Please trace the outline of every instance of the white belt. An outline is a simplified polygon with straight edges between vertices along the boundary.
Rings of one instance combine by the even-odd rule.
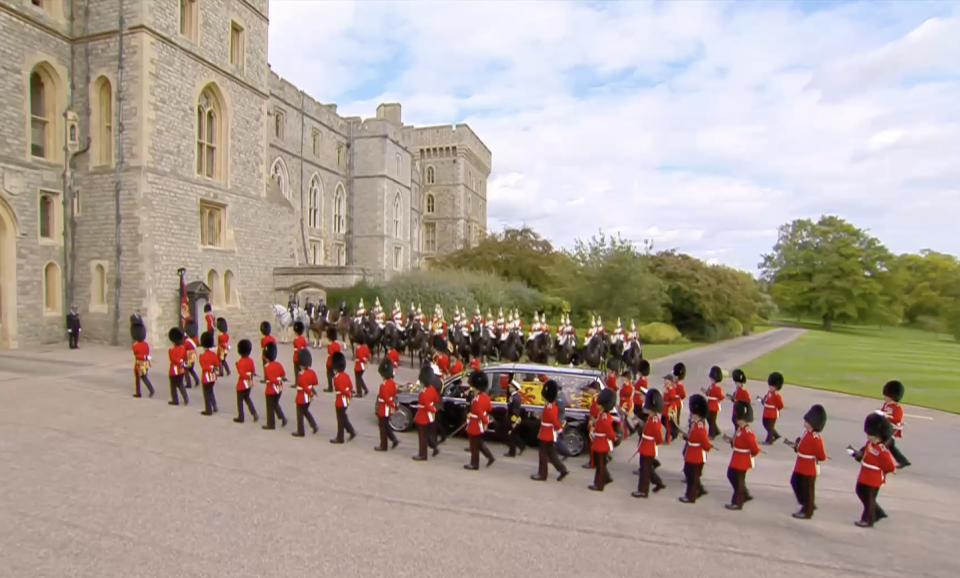
[[[861,462],[861,465],[864,467],[875,470],[880,471],[879,467],[865,462]]]
[[[594,437],[607,437],[607,435],[605,434],[598,433],[594,433]]]
[[[709,397],[708,396],[708,401],[718,401],[718,402],[722,401],[723,398]]]
[[[642,435],[642,439],[650,440],[651,441],[655,441],[655,438],[652,438],[654,437],[643,434]]]
[[[471,413],[469,414],[469,418],[475,419],[479,419],[478,415]]]
[[[377,400],[378,402],[383,403],[387,403],[383,399],[378,397]]]
[[[734,452],[741,453],[749,453],[752,451],[748,449],[737,448],[733,448]]]
[[[697,443],[689,443],[688,441],[688,447],[700,447],[701,444]]]
[[[764,408],[774,409],[778,409],[775,406],[764,404]]]
[[[818,459],[814,456],[809,455],[801,453],[798,452],[797,456],[804,459],[808,459],[815,460]]]

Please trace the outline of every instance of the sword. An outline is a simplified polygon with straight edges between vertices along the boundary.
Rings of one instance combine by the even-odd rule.
[[[448,439],[455,436],[466,427],[468,420],[464,420],[466,421],[454,431],[446,436],[443,441],[439,442],[438,445],[442,444],[443,443]]]

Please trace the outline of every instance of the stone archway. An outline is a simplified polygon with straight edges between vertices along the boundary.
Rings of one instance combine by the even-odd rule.
[[[16,245],[17,237],[16,221],[14,215],[4,201],[0,199],[0,349],[17,349],[17,249]]]

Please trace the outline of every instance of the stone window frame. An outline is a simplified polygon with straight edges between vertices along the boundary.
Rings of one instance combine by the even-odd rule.
[[[336,264],[336,266],[346,266],[346,244],[342,242],[335,242],[334,245],[335,252],[334,253]]]
[[[210,268],[207,272],[205,281],[210,289],[209,302],[212,308],[222,308],[224,303],[223,296],[223,288],[221,276],[215,268]]]
[[[313,128],[311,134],[311,146],[312,154],[317,158],[321,157],[322,147],[322,134],[320,130]]]
[[[29,0],[26,4],[34,10],[56,20],[63,21],[64,17],[62,6],[63,2],[60,0]]]
[[[285,112],[278,107],[275,107],[274,112],[274,127],[273,134],[274,138],[282,140],[284,138],[285,128]]]
[[[308,261],[310,265],[324,265],[325,258],[324,249],[324,240],[319,237],[308,237],[308,248],[309,250]]]
[[[199,0],[179,0],[179,11],[178,34],[182,37],[187,39],[195,43],[199,43],[200,19]]]
[[[226,120],[229,116],[223,94],[216,82],[207,82],[197,94],[195,110],[197,116],[195,120],[195,173],[197,177],[223,183],[227,182],[229,130]],[[211,153],[213,161],[210,167]],[[211,119],[213,124],[211,129]]]
[[[73,188],[73,207],[74,217],[82,217],[82,206],[81,189],[77,188]]]
[[[114,153],[115,145],[115,95],[113,78],[105,73],[100,73],[90,86],[90,95],[94,105],[90,107],[91,115],[91,144],[93,149],[91,157],[91,167],[115,167],[115,157]],[[104,102],[105,91],[108,99]]]
[[[436,210],[436,196],[432,193],[427,193],[424,205],[424,210],[425,214],[435,214]]]
[[[61,193],[58,191],[43,189],[38,190],[37,205],[37,238],[39,243],[45,245],[62,245],[63,240],[62,233],[62,208]],[[44,220],[43,212],[44,199],[49,200],[49,214],[47,220],[47,226],[49,230],[49,236],[43,236]]]
[[[89,263],[91,276],[90,279],[90,300],[88,306],[89,313],[100,313],[104,314],[108,313],[109,305],[109,285],[107,279],[107,274],[110,269],[110,262],[102,260],[93,260]],[[98,276],[100,282],[98,285]],[[100,294],[98,299],[98,291]]]
[[[436,176],[435,169],[432,165],[428,165],[425,169],[425,180],[426,184],[430,185],[435,184],[436,180]]]
[[[398,190],[395,195],[392,210],[393,232],[393,237],[397,239],[402,239],[403,235],[402,218],[403,201],[401,192]]]
[[[308,189],[308,208],[307,223],[310,228],[323,231],[324,198],[322,178],[315,172],[311,177]]]
[[[62,111],[66,104],[64,76],[51,60],[43,58],[30,67],[26,76],[25,93],[27,97],[25,101],[26,145],[27,158],[36,161],[56,162],[62,159],[63,125]],[[34,146],[36,126],[42,126],[43,133],[42,154],[37,155]],[[40,107],[35,107],[34,78],[39,81],[42,90]],[[35,109],[42,108],[40,112]],[[36,113],[42,112],[42,116]]]
[[[397,153],[396,156],[395,160],[396,166],[396,174],[399,178],[402,174],[402,158],[401,154]]]
[[[291,194],[289,177],[289,173],[287,169],[286,164],[282,157],[278,156],[271,165],[270,173],[270,178],[277,183],[284,198],[291,202]]]
[[[334,234],[341,235],[346,234],[346,207],[345,190],[342,183],[338,183],[336,188],[333,202],[332,221],[332,230]]]
[[[344,166],[345,162],[345,147],[343,143],[338,143],[336,148],[337,154],[337,163],[338,167]]]
[[[198,204],[200,223],[199,222],[200,242],[201,249],[209,249],[220,250],[225,249],[226,237],[227,207],[223,204],[203,199],[199,199]],[[219,229],[216,233],[217,238],[215,243],[207,243],[210,234],[206,229],[205,223],[209,223],[209,212],[216,213]]]
[[[242,71],[245,69],[245,65],[246,47],[245,43],[246,37],[246,32],[245,28],[241,22],[234,18],[230,20],[228,52],[230,65]]]
[[[438,233],[437,228],[437,223],[433,221],[426,221],[423,223],[422,234],[422,240],[423,252],[428,253],[435,253],[437,250],[437,237]],[[432,231],[432,235],[428,234]],[[431,239],[432,241],[432,248],[431,245]]]
[[[222,290],[222,294],[224,301],[223,306],[229,308],[239,308],[240,304],[239,293],[236,286],[236,276],[231,269],[226,269],[222,277],[222,282],[223,286]]]
[[[403,247],[400,245],[394,245],[392,255],[392,266],[395,271],[401,271],[403,267]]]
[[[62,272],[59,264],[54,261],[46,261],[42,269],[42,313],[44,317],[59,316],[62,314]],[[49,278],[52,271],[55,275],[55,279]]]

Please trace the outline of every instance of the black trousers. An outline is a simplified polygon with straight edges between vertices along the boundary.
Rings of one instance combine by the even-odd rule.
[[[216,409],[216,401],[214,389],[214,384],[202,384],[202,390],[204,402],[204,413],[212,414]]]
[[[493,460],[494,458],[482,435],[469,435],[471,459],[470,464],[475,468],[479,468],[479,457],[481,453],[489,460]]]
[[[190,402],[184,386],[184,375],[170,375],[169,379],[171,399],[171,403],[175,405],[179,405],[179,397],[182,396],[185,406]]]
[[[893,456],[895,460],[898,465],[909,464],[910,462],[906,457],[898,448],[896,444],[895,438],[890,438],[885,444]]]
[[[813,516],[815,505],[815,490],[816,476],[811,476],[800,474],[794,472],[791,477],[791,485],[798,503],[801,507],[800,512],[809,517]]]
[[[857,483],[856,488],[856,492],[858,497],[863,505],[863,510],[861,520],[871,525],[880,519],[887,517],[887,514],[877,502],[877,497],[880,489]]]
[[[638,492],[644,494],[648,494],[651,482],[657,487],[664,487],[664,483],[656,470],[659,464],[658,460],[654,457],[650,456],[641,456],[640,461],[640,474],[638,484]]]
[[[520,424],[519,420],[516,424],[511,423],[509,418],[501,421],[500,428],[500,439],[508,444],[509,449],[507,455],[512,456],[516,456],[518,448],[522,452],[527,448],[521,437],[519,428]]]
[[[266,429],[275,429],[276,425],[276,419],[280,419],[282,423],[287,421],[280,405],[280,400],[281,394],[269,395],[265,395],[266,403]]]
[[[79,330],[74,329],[69,331],[68,338],[69,348],[74,349],[78,348],[79,342]]]
[[[304,436],[304,419],[308,422],[314,432],[318,430],[317,424],[309,409],[310,405],[309,403],[305,404],[297,404],[296,408],[297,422],[297,433]]]
[[[294,363],[293,365],[294,371],[294,375],[297,376],[301,373],[301,367],[298,363]]]
[[[225,375],[231,375],[231,371],[229,365],[227,361],[227,356],[225,353],[220,361],[219,370],[219,376],[222,377]]]
[[[394,444],[398,444],[398,439],[390,426],[388,417],[378,417],[378,422],[380,437],[380,448],[384,450],[388,449],[387,444],[388,440]]]
[[[709,411],[707,416],[708,430],[708,436],[712,439],[722,434],[716,422],[719,412],[715,411]]]
[[[139,375],[139,373],[135,373],[135,392],[136,396],[141,396],[141,383],[146,386],[152,397],[155,391],[151,383],[147,374],[142,375],[144,376]]]
[[[200,386],[200,380],[195,370],[195,366],[189,366],[186,368],[185,381],[185,388],[191,388],[195,385]]]
[[[767,444],[772,444],[776,439],[781,437],[779,433],[776,430],[777,418],[762,418],[762,425],[766,431],[767,435],[765,442]]]
[[[369,394],[369,391],[367,387],[363,378],[363,372],[354,371],[355,377],[357,397],[362,397]]]
[[[692,464],[685,462],[683,468],[683,472],[686,479],[686,497],[691,502],[695,502],[704,489],[701,482],[701,478],[704,464]]]
[[[243,422],[245,418],[244,411],[244,406],[245,404],[256,421],[258,418],[257,412],[251,398],[251,389],[238,390],[236,394],[237,401],[238,421]]]
[[[350,421],[347,412],[347,408],[336,407],[337,431],[336,440],[342,442],[344,439],[344,432],[346,431],[352,437],[356,435],[356,431]]]
[[[730,504],[734,505],[741,506],[751,498],[749,491],[746,485],[746,470],[737,470],[732,468],[728,468],[727,473],[727,477],[730,482],[733,489],[733,493]]]
[[[607,466],[607,453],[595,452],[591,452],[592,460],[595,470],[595,474],[593,486],[602,491],[605,486],[613,481]]]
[[[418,424],[419,436],[419,452],[418,456],[423,459],[427,459],[427,447],[436,451],[438,450],[436,435],[436,423],[431,423],[429,424]]]
[[[328,392],[333,392],[333,387],[332,382],[334,373],[332,367],[327,367],[326,370],[327,387],[326,390]]]
[[[548,442],[540,441],[539,446],[539,462],[538,477],[542,479],[546,478],[548,474],[548,463],[553,465],[556,471],[560,473],[566,473],[567,469],[560,459],[555,442]]]

